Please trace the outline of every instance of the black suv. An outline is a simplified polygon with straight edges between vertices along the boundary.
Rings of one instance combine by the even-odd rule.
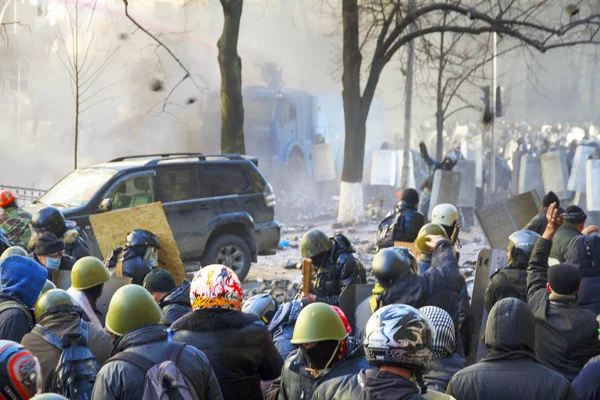
[[[61,208],[66,218],[76,221],[95,256],[102,257],[89,221],[89,215],[161,201],[188,273],[198,269],[197,261],[205,265],[216,263],[230,266],[243,280],[249,271],[251,262],[256,262],[258,255],[274,254],[280,238],[280,225],[274,218],[275,197],[272,189],[258,169],[258,161],[254,158],[237,155],[206,155],[198,153],[174,153],[117,158],[107,163],[75,170],[65,177],[39,199],[27,208],[30,213],[48,204]]]

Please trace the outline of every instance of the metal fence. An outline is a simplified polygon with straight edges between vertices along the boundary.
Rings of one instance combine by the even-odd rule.
[[[12,192],[16,196],[20,206],[24,206],[29,204],[36,200],[43,195],[47,191],[42,189],[28,188],[15,186],[1,185],[0,183],[0,190],[8,190]]]

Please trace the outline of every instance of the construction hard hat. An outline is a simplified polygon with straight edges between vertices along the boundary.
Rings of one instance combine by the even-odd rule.
[[[294,329],[291,343],[297,345],[331,340],[340,341],[346,338],[348,334],[341,319],[334,309],[329,304],[318,302],[304,307],[298,316]]]
[[[115,335],[122,336],[129,331],[143,326],[159,324],[163,315],[161,309],[147,290],[140,286],[131,284],[132,285],[126,285],[117,290],[111,299],[106,316],[106,329]]]
[[[58,312],[62,310],[60,306],[75,306],[76,304],[70,295],[65,291],[61,289],[51,289],[46,292],[38,298],[35,304],[35,317],[37,321],[44,315],[48,313]]]
[[[71,272],[71,285],[74,289],[83,290],[108,282],[110,279],[110,274],[108,270],[99,259],[91,256],[86,256],[76,261]]]
[[[425,254],[430,254],[433,252],[427,244],[428,240],[427,235],[440,235],[449,240],[446,230],[442,226],[434,223],[430,223],[423,226],[419,232],[415,241],[415,244],[420,251]]]
[[[327,252],[332,248],[332,244],[329,238],[325,233],[321,231],[316,229],[312,229],[304,234],[301,239],[300,248],[301,246],[301,253],[302,257],[307,257],[311,258],[319,254]]]
[[[5,250],[4,251],[0,257],[0,264],[7,258],[12,255],[20,255],[26,257],[28,257],[28,252],[21,247],[17,246],[11,246],[13,247],[9,247]]]
[[[0,208],[2,208],[14,203],[16,199],[15,195],[11,192],[7,190],[3,190],[1,191],[0,192]]]
[[[457,209],[454,205],[447,203],[439,204],[433,208],[432,213],[432,218],[431,223],[438,224],[447,227],[452,227],[459,219],[459,214]]]

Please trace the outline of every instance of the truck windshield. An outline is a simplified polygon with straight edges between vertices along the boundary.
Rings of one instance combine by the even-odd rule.
[[[86,205],[104,184],[113,176],[118,172],[116,170],[108,169],[103,169],[91,168],[89,169],[78,169],[69,174],[54,186],[35,203],[47,205],[54,205],[58,207],[73,208],[77,208]]]
[[[246,118],[252,121],[260,122],[265,123],[270,125],[274,121],[275,117],[275,100],[270,98],[244,98],[244,114]]]

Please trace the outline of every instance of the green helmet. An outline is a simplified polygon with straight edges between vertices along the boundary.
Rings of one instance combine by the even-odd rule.
[[[46,292],[38,298],[35,304],[35,316],[36,320],[40,318],[45,314],[53,307],[64,305],[76,306],[76,304],[70,295],[65,291],[61,289],[51,289]]]
[[[107,283],[110,279],[110,274],[108,270],[99,259],[91,256],[86,256],[76,261],[71,272],[71,285],[74,289],[83,290],[93,287],[97,285]]]
[[[317,302],[304,307],[298,316],[294,329],[291,344],[302,344],[333,340],[340,341],[346,338],[348,334],[340,317],[332,307],[325,303]]]
[[[122,287],[116,291],[111,300],[109,306],[106,316],[106,329],[116,335],[122,336],[129,331],[145,325],[150,325],[159,324],[162,318],[162,311],[156,302],[147,290],[140,286],[131,284]]]
[[[27,257],[28,256],[27,251],[22,248],[23,247],[15,246],[11,246],[13,247],[9,247],[5,250],[4,251],[0,257],[0,263],[10,256],[13,255],[19,255]]]
[[[43,286],[42,290],[40,294],[40,297],[46,292],[52,289],[57,289],[56,285],[51,281],[47,279]]]
[[[332,248],[332,244],[329,238],[325,233],[321,231],[316,229],[312,229],[304,234],[301,240],[301,245],[300,243],[302,257],[307,257],[311,258],[317,255],[322,253],[327,252]]]
[[[430,223],[423,226],[419,232],[415,241],[415,244],[419,250],[423,253],[427,254],[431,254],[432,252],[427,243],[428,240],[427,235],[440,235],[449,240],[448,236],[444,228],[440,225],[432,223]]]

